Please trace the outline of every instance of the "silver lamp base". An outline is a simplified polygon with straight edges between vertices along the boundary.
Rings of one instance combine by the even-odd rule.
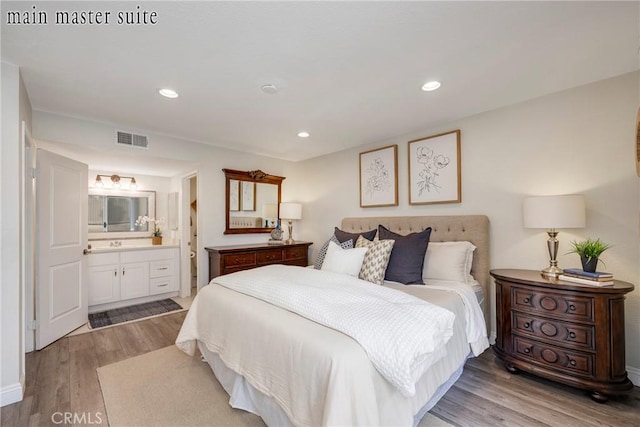
[[[288,233],[289,237],[288,238],[285,242],[287,244],[294,244],[295,242],[295,240],[293,238],[293,229],[292,220],[288,220]]]
[[[542,276],[546,278],[552,278],[557,279],[562,272],[564,271],[556,266],[551,266],[547,268],[542,270],[541,271]]]
[[[559,242],[557,238],[558,231],[554,229],[551,229],[547,231],[549,237],[547,241],[549,255],[550,257],[550,266],[547,268],[541,271],[542,276],[546,278],[557,278],[563,271],[558,266],[557,258],[556,260],[558,250]]]

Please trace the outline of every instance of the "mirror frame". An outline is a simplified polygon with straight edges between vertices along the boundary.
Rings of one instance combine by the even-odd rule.
[[[225,188],[225,229],[224,234],[240,234],[263,233],[269,233],[274,229],[265,227],[259,228],[230,228],[230,184],[231,180],[245,181],[257,183],[272,184],[277,185],[277,196],[278,214],[279,212],[279,205],[281,201],[281,184],[285,177],[270,175],[260,170],[248,171],[242,171],[230,169],[221,169],[225,174],[226,179]]]
[[[156,206],[156,191],[130,190],[103,189],[95,188],[89,188],[88,195],[113,196],[121,196],[146,197],[149,199],[148,216],[155,218]],[[138,232],[134,231],[108,232],[92,233],[88,233],[88,240],[108,240],[132,238],[148,238],[152,237],[152,230],[150,229],[147,231],[142,231]]]

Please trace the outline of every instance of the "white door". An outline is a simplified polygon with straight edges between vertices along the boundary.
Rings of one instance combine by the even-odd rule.
[[[36,155],[36,225],[37,247],[36,300],[36,349],[41,349],[54,341],[87,322],[88,312],[87,257],[82,253],[87,246],[88,218],[87,165],[38,148]]]

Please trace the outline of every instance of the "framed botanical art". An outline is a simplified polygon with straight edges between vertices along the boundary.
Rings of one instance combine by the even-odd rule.
[[[241,211],[255,211],[256,191],[256,182],[241,181]]]
[[[409,141],[408,146],[409,168],[409,205],[446,203],[461,203],[461,174],[460,151],[460,129],[445,133]]]
[[[359,169],[360,173],[360,207],[398,206],[397,155],[397,144],[385,147],[360,153]]]
[[[240,181],[236,180],[229,180],[229,211],[240,211]]]

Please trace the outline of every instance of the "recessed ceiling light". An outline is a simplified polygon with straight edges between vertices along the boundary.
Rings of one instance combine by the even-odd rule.
[[[297,135],[302,138],[306,138],[310,136],[310,134],[308,132],[302,131],[297,134]]]
[[[177,92],[171,89],[165,88],[163,88],[158,90],[159,94],[165,97],[170,98],[176,98],[179,96]]]
[[[275,85],[271,84],[266,84],[261,87],[261,90],[265,93],[269,94],[273,94],[277,92],[278,90],[278,89]]]
[[[438,81],[431,81],[426,83],[422,86],[422,90],[425,91],[433,91],[437,89],[441,86],[441,83]]]

